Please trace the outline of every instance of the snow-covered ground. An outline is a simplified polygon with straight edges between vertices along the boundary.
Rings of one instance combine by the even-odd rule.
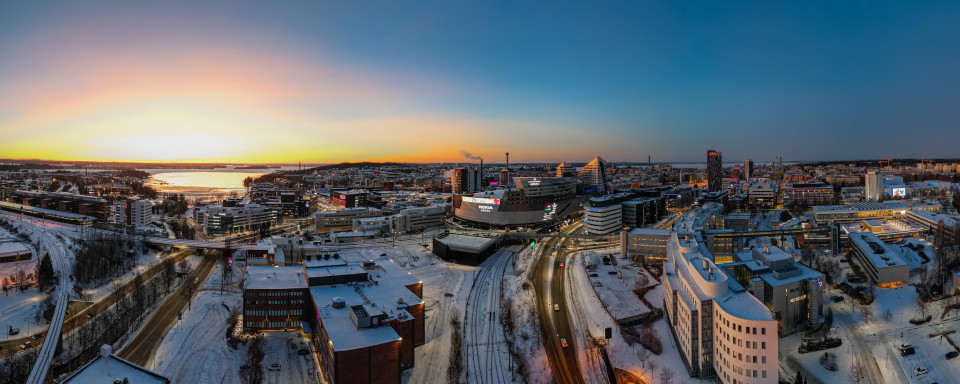
[[[537,310],[535,292],[532,284],[528,280],[526,268],[519,270],[511,267],[504,278],[505,296],[510,298],[514,328],[514,333],[511,337],[514,352],[522,359],[524,380],[527,384],[546,384],[552,382],[553,376],[543,343],[539,317]],[[515,260],[515,265],[519,266],[528,265],[533,253],[531,248],[525,247]]]
[[[573,263],[567,267],[567,303],[570,307],[574,328],[579,331],[577,343],[578,358],[586,383],[606,383],[606,375],[594,338],[603,336],[605,327],[611,327],[614,331],[611,339],[606,341],[606,348],[612,366],[640,376],[649,383],[659,383],[658,374],[664,367],[675,372],[676,381],[686,383],[709,383],[689,377],[681,360],[679,351],[673,340],[667,322],[662,318],[655,321],[653,327],[663,346],[663,353],[658,356],[652,354],[642,362],[637,354],[643,347],[638,343],[629,346],[620,332],[616,323],[595,293],[582,258],[579,254]],[[620,269],[625,279],[638,280],[642,269],[623,265],[623,260],[617,260],[622,264]],[[647,300],[654,304],[663,302],[663,294],[662,285],[658,285],[646,294]],[[649,276],[649,284],[657,284],[656,280]],[[620,282],[610,282],[603,285],[615,285]],[[615,275],[611,275],[613,280],[619,280]],[[651,362],[656,368],[651,371]]]
[[[837,303],[825,299],[825,307],[833,309],[835,317],[832,335],[843,338],[843,346],[829,350],[802,354],[797,353],[802,333],[781,339],[780,352],[783,359],[793,356],[809,371],[826,383],[849,381],[850,363],[855,359],[860,359],[866,364],[875,361],[878,373],[888,383],[912,383],[955,382],[954,378],[960,377],[960,368],[955,361],[946,359],[944,354],[955,349],[944,339],[930,336],[940,332],[941,328],[945,331],[960,331],[960,316],[954,311],[941,320],[942,308],[955,299],[946,299],[928,304],[927,314],[933,317],[933,321],[920,325],[911,324],[909,320],[921,317],[915,287],[907,285],[895,288],[876,289],[876,300],[865,310],[860,304],[851,309],[849,296],[845,302]],[[824,369],[818,361],[825,351],[837,355],[839,370],[834,372]],[[916,355],[902,357],[899,352],[900,344],[910,344],[916,348]],[[927,368],[930,373],[916,377],[912,372],[919,367]],[[960,343],[960,333],[946,335],[955,342]],[[840,295],[839,291],[828,289],[824,296]],[[890,316],[887,320],[884,315],[888,310]],[[919,278],[915,276],[911,279],[915,281]],[[861,348],[864,353],[858,353]]]
[[[408,264],[408,270],[423,281],[423,293],[425,324],[425,344],[414,349],[416,365],[412,369],[406,370],[401,374],[404,383],[442,383],[447,381],[447,371],[449,366],[453,331],[450,318],[456,315],[462,323],[466,309],[466,304],[476,267],[447,263],[432,255],[402,254],[391,256],[399,261],[412,260],[412,256],[418,256],[418,259],[428,261],[415,266]],[[371,251],[377,255],[376,250]]]
[[[241,306],[241,296],[236,294],[221,294],[213,292],[200,292],[192,304],[192,309],[184,313],[184,318],[165,336],[156,353],[154,359],[147,367],[167,376],[175,383],[239,383],[238,371],[246,357],[246,346],[241,344],[235,351],[226,344],[225,334],[228,327],[227,319],[231,310]],[[299,332],[266,332],[265,337],[265,358],[263,363],[266,377],[265,383],[318,383],[317,366],[312,354],[298,355],[297,351],[302,348],[311,348],[309,340]],[[273,362],[282,366],[281,371],[266,371]]]

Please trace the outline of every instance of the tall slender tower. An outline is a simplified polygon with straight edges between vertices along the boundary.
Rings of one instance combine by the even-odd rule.
[[[722,187],[722,153],[711,149],[707,151],[707,162],[708,184],[708,192],[720,191]]]
[[[753,175],[752,171],[754,167],[754,163],[752,159],[745,159],[743,168],[744,172],[743,173],[744,179],[750,179]]]

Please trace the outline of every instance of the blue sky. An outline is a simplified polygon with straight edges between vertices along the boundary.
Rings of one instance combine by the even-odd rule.
[[[702,161],[708,148],[721,150],[727,160],[754,159],[820,160],[901,157],[958,157],[960,84],[960,22],[960,2],[598,2],[282,2],[231,1],[142,3],[97,1],[50,4],[5,2],[0,8],[0,101],[0,132],[9,138],[0,150],[17,158],[58,156],[93,160],[292,161],[379,160],[462,161],[461,149],[497,160],[508,150],[516,161],[586,161],[598,154],[612,161]],[[198,144],[181,150],[147,153],[115,149],[120,145],[158,139],[159,132]],[[237,136],[221,152],[203,150],[225,133]]]

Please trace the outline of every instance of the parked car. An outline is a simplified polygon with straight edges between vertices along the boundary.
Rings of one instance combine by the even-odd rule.
[[[309,354],[309,350],[307,349],[301,349],[299,350],[298,351],[298,355],[305,355]]]
[[[906,346],[900,349],[901,356],[907,356],[915,354],[915,349],[911,346]]]
[[[42,334],[35,334],[31,336],[31,340],[37,340],[41,338],[42,336]]]
[[[957,351],[951,351],[947,353],[946,354],[945,356],[947,360],[955,358],[959,355],[960,355]]]
[[[596,273],[592,273],[588,276],[593,277],[598,277],[598,274]]]
[[[280,371],[281,369],[281,365],[278,363],[273,363],[269,368],[270,371]]]
[[[844,300],[845,299],[841,296],[833,295],[835,296],[831,296],[831,300],[836,303]]]
[[[928,373],[928,370],[925,368],[923,367],[919,367],[915,369],[914,374],[916,376],[924,375]]]

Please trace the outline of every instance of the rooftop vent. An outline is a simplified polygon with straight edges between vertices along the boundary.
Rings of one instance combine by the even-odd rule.
[[[335,297],[332,301],[332,307],[336,309],[341,309],[346,307],[346,302],[344,298],[340,297]]]

